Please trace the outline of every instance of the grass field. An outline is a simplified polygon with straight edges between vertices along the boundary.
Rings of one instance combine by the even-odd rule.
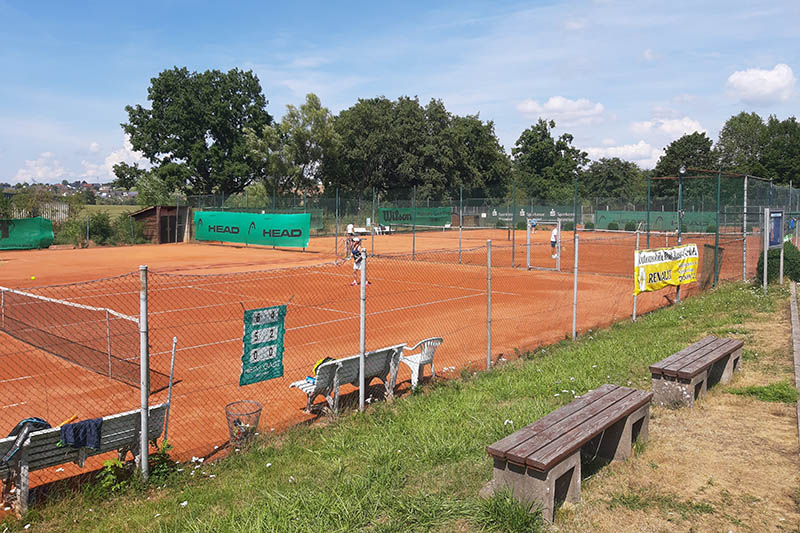
[[[132,213],[141,209],[141,206],[135,205],[85,205],[79,214],[79,218],[84,218],[88,215],[92,215],[97,213],[104,212],[108,213],[110,218],[113,219],[124,213]]]
[[[461,379],[433,383],[391,403],[373,402],[365,414],[353,413],[308,427],[298,427],[278,436],[264,435],[255,445],[215,464],[186,463],[156,486],[122,488],[114,498],[98,483],[77,494],[65,492],[49,503],[36,505],[24,520],[0,522],[12,532],[32,523],[31,530],[64,531],[322,531],[534,531],[547,529],[537,516],[502,494],[482,501],[477,492],[491,478],[491,465],[485,446],[606,382],[649,389],[648,365],[708,334],[746,338],[744,382],[750,366],[757,366],[756,379],[765,380],[771,371],[776,382],[785,380],[786,364],[764,359],[764,349],[755,325],[783,320],[788,293],[775,287],[766,298],[748,284],[728,284],[715,291],[603,331],[591,332],[575,343],[564,342],[544,348],[488,372],[462,371]],[[705,490],[721,492],[732,501],[732,510],[702,496],[681,494],[676,480],[655,471],[661,463],[657,458],[669,436],[659,437],[659,424],[678,423],[700,417],[696,424],[706,432],[710,422],[701,416],[715,405],[715,394],[693,410],[669,412],[656,409],[651,422],[651,442],[622,467],[608,466],[594,479],[583,480],[586,509],[561,509],[556,521],[562,531],[619,531],[618,513],[628,513],[650,530],[689,530],[698,520],[702,530],[762,530],[756,516],[776,514],[787,521],[800,519],[800,510],[786,494],[749,494],[745,511],[734,505],[743,489],[735,483],[719,487],[723,472],[700,473],[710,477]],[[627,466],[643,469],[651,486],[626,486],[597,501],[591,495],[616,481],[623,484]],[[784,458],[785,478],[799,497],[796,450]],[[725,395],[755,409],[764,404],[755,398]],[[762,458],[744,455],[735,459],[756,469]],[[794,432],[794,420],[783,419]],[[731,386],[741,385],[738,376]],[[673,462],[682,462],[673,452]],[[722,468],[732,467],[727,459]]]

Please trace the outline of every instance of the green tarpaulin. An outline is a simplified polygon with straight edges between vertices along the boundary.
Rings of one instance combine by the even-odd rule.
[[[451,223],[451,215],[452,209],[449,207],[421,207],[417,208],[379,208],[378,213],[378,221],[380,225],[393,226],[397,225],[404,226],[410,226],[415,224],[421,226],[444,226]]]
[[[216,241],[303,248],[307,247],[309,242],[310,220],[310,214],[264,214],[212,211],[199,211],[194,213],[195,233],[195,238],[200,241]]]
[[[0,249],[26,249],[47,248],[53,243],[54,235],[51,221],[41,217],[24,219],[4,219],[0,220]]]

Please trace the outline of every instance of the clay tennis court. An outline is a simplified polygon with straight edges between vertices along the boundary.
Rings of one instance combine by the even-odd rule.
[[[290,383],[311,374],[314,363],[322,357],[341,357],[359,353],[359,288],[352,286],[352,262],[335,262],[344,247],[339,238],[313,238],[307,251],[206,244],[147,245],[127,247],[0,252],[0,285],[89,306],[108,308],[127,315],[139,315],[139,265],[148,265],[151,367],[168,375],[173,336],[178,338],[169,438],[179,459],[208,455],[228,440],[224,406],[234,400],[251,399],[264,403],[260,432],[278,431],[315,418],[304,412],[305,394],[288,388]],[[448,378],[464,368],[485,369],[487,353],[487,298],[486,239],[492,239],[492,358],[564,339],[572,327],[572,232],[564,232],[561,272],[554,271],[547,231],[537,231],[533,238],[531,270],[526,270],[525,232],[517,231],[513,252],[515,268],[511,268],[512,245],[506,229],[463,231],[460,265],[457,231],[375,236],[375,256],[368,259],[366,350],[438,336],[445,338],[435,358],[437,374]],[[41,416],[54,425],[75,414],[82,420],[138,408],[139,389],[41,351],[4,334],[0,356],[0,431],[8,432],[22,417]],[[634,238],[631,234],[581,233],[579,269],[577,328],[581,333],[631,316]],[[287,303],[284,377],[239,388],[242,348],[243,310]],[[721,278],[742,279],[742,238],[721,241],[726,248]],[[640,314],[667,304],[674,291],[640,294],[638,308]],[[128,329],[114,338],[135,361],[138,354],[138,338]],[[31,478],[35,484],[82,471],[66,464],[61,472],[47,471]],[[748,271],[754,272],[759,242],[748,240]],[[409,389],[410,371],[401,365],[398,381],[400,393]],[[358,396],[353,387],[345,386],[344,406],[354,405]],[[166,389],[150,395],[151,405],[166,400]],[[367,394],[378,400],[381,388],[375,382]],[[713,242],[713,236],[698,237],[683,242]],[[698,290],[693,285],[682,292],[688,297]],[[374,243],[365,239],[366,250],[371,251]]]

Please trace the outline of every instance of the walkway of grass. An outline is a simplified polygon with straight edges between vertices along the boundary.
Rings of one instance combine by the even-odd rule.
[[[260,443],[215,465],[185,465],[159,489],[129,489],[117,497],[98,496],[98,490],[65,496],[49,504],[37,506],[24,521],[0,523],[0,531],[7,526],[11,532],[31,522],[31,530],[64,531],[128,531],[133,530],[188,531],[515,531],[539,529],[539,519],[505,496],[483,501],[477,492],[491,477],[491,463],[484,451],[487,445],[606,382],[649,389],[648,365],[708,334],[735,334],[739,323],[756,313],[771,311],[787,300],[787,292],[776,288],[766,298],[748,285],[731,284],[677,306],[587,336],[576,343],[564,343],[541,350],[489,372],[462,372],[462,379],[423,386],[420,393],[388,403],[373,404],[365,414],[349,413],[332,422],[299,428]],[[270,405],[264,410],[268,425]]]

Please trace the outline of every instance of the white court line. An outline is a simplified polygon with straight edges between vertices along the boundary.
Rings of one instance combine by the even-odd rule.
[[[9,408],[26,405],[28,403],[26,402],[17,402],[19,403],[15,403],[2,406],[0,409],[4,409]]]
[[[28,376],[23,376],[1,380],[0,379],[0,383],[6,383],[10,382],[23,380],[32,379],[36,377],[35,375],[26,375]],[[46,374],[41,374],[44,375],[48,375]]]

